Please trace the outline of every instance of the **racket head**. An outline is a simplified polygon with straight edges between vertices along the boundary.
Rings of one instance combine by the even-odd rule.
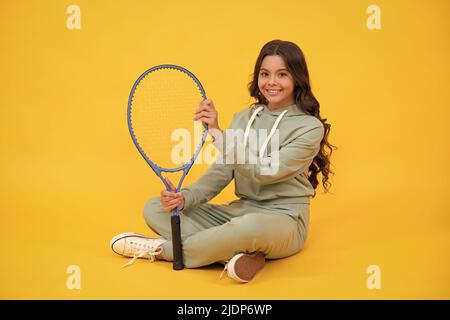
[[[128,125],[131,136],[135,145],[145,160],[161,178],[160,171],[168,171],[172,172],[190,167],[194,161],[205,141],[208,126],[193,121],[193,115],[202,100],[206,99],[206,93],[200,82],[192,72],[180,66],[168,64],[153,67],[145,71],[135,82],[130,93],[128,104]]]

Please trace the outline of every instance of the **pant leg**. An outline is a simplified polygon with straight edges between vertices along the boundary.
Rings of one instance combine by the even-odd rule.
[[[206,229],[221,225],[231,220],[234,216],[232,210],[224,210],[228,205],[216,205],[207,203],[199,206],[182,211],[180,215],[180,229],[184,252],[184,243],[187,237]],[[149,228],[167,240],[162,246],[163,250],[162,256],[169,261],[173,261],[172,233],[171,230],[171,213],[165,212],[160,201],[160,197],[156,196],[148,200],[143,210],[144,218]]]
[[[234,218],[229,222],[222,225],[197,232],[186,238],[183,244],[183,249],[186,267],[193,268],[202,266],[217,262],[228,260],[238,253],[246,253],[261,252],[265,255],[267,259],[276,259],[286,257],[294,254],[298,252],[303,248],[304,242],[300,232],[298,224],[290,216],[279,214],[253,213],[249,213],[242,216]]]
[[[264,253],[268,259],[275,259],[289,256],[301,250],[304,244],[304,238],[298,221],[289,215],[275,213],[252,206],[242,201],[235,201],[228,205],[218,205],[206,204],[183,211],[181,218],[181,231],[182,235],[184,263],[187,268],[193,268],[227,260],[239,252],[250,253],[258,251]],[[173,260],[171,234],[170,214],[163,211],[159,197],[153,197],[147,204],[144,210],[144,215],[149,226],[168,240],[163,246],[163,256],[169,261]]]

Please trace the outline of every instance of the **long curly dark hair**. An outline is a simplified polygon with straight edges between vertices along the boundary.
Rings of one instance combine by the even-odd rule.
[[[328,119],[322,119],[320,115],[320,104],[313,94],[311,89],[308,70],[303,52],[296,44],[288,41],[276,40],[272,40],[264,45],[260,52],[255,65],[252,81],[247,85],[251,96],[257,100],[251,105],[266,104],[266,100],[259,90],[258,85],[258,78],[261,65],[264,58],[269,55],[278,55],[282,57],[295,82],[295,87],[294,92],[296,105],[304,112],[315,117],[321,121],[324,127],[324,136],[320,144],[320,148],[319,152],[309,167],[308,174],[308,179],[315,190],[319,183],[317,176],[319,172],[322,174],[322,182],[325,192],[328,192],[331,185],[329,181],[329,175],[334,173],[330,169],[331,164],[330,159],[333,149],[338,149],[327,141],[331,125],[325,122]],[[329,152],[324,151],[327,147]]]

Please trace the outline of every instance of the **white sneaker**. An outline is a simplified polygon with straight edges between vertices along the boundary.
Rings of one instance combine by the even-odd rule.
[[[148,259],[152,262],[156,261],[156,256],[162,253],[162,244],[168,240],[161,238],[150,238],[143,235],[127,232],[129,233],[122,233],[112,238],[110,242],[111,249],[116,253],[120,255],[133,258],[130,261],[121,268],[131,265],[136,259],[140,258],[144,258]]]
[[[264,267],[265,263],[265,258],[263,254],[259,252],[252,254],[247,254],[241,253],[234,256],[229,261],[225,266],[220,276],[221,279],[226,270],[227,271],[227,275],[231,278],[239,282],[246,283],[253,279],[256,274]]]

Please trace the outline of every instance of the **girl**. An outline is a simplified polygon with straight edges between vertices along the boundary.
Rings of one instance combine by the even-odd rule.
[[[217,262],[226,263],[222,275],[226,271],[228,276],[240,282],[248,282],[264,267],[265,259],[276,259],[290,256],[300,251],[304,246],[308,231],[310,198],[315,196],[320,171],[325,192],[329,190],[330,158],[333,146],[328,141],[330,126],[320,115],[320,107],[311,90],[308,71],[303,53],[297,45],[289,41],[273,40],[264,45],[257,59],[252,80],[248,86],[250,95],[257,100],[251,107],[234,114],[230,128],[223,133],[219,125],[217,111],[212,100],[202,101],[193,118],[207,124],[215,145],[221,152],[214,163],[198,181],[176,192],[163,190],[159,196],[149,199],[144,209],[144,218],[149,227],[163,237],[151,238],[133,233],[121,233],[111,240],[112,251],[123,256],[133,257],[127,266],[139,258],[147,258],[151,260],[173,260],[172,251],[170,213],[177,206],[182,210],[181,223],[184,263],[187,268],[196,268]],[[235,179],[235,193],[240,199],[225,204],[217,205],[206,203]],[[256,155],[256,161],[239,161],[246,152]],[[242,133],[244,138],[235,143],[233,130]],[[266,134],[258,137],[260,142],[255,149],[255,135],[265,130]],[[329,153],[325,153],[325,147],[329,148]]]

